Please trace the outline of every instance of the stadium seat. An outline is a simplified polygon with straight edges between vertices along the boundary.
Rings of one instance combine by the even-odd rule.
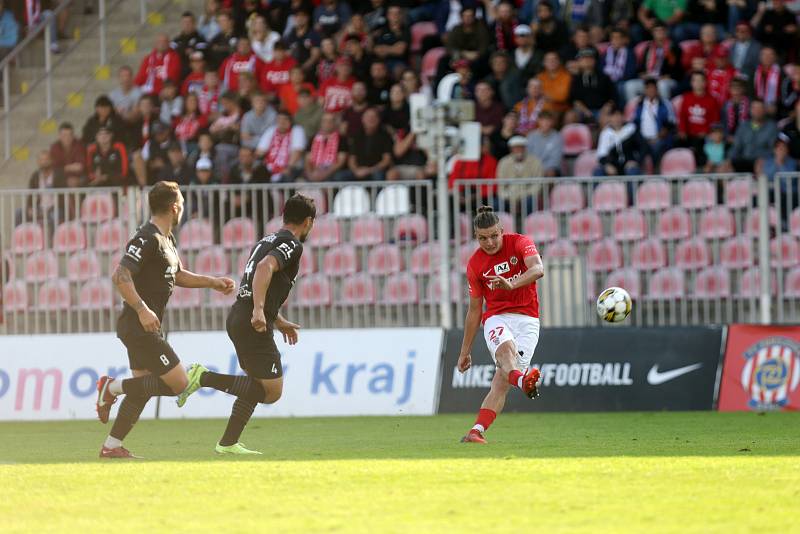
[[[643,213],[637,209],[633,208],[621,211],[615,214],[612,225],[613,229],[613,237],[619,241],[634,241],[642,239],[646,237],[648,232],[647,225]]]
[[[685,297],[685,277],[682,270],[674,268],[664,268],[653,273],[648,282],[648,290],[646,298],[653,300],[664,300],[681,299]]]
[[[731,208],[743,208],[751,206],[754,191],[752,178],[739,178],[730,180],[725,183],[725,204]]]
[[[425,295],[425,301],[434,304],[442,303],[442,292],[440,284],[440,276],[437,274],[429,278]],[[451,272],[449,279],[450,281],[450,301],[454,302],[458,301],[458,295],[464,293],[466,283],[462,273],[455,272]]]
[[[644,41],[638,43],[634,48],[634,52],[638,63],[642,63],[645,57],[647,48],[651,45],[652,41],[648,40]]]
[[[468,214],[464,213],[460,213],[458,216],[459,231],[460,242],[465,244],[473,242],[474,240],[473,219]]]
[[[350,231],[350,243],[357,246],[370,246],[379,244],[384,242],[385,238],[384,233],[384,224],[382,220],[373,216],[366,216],[353,220]]]
[[[598,160],[596,150],[587,150],[578,155],[574,163],[572,174],[576,177],[589,177],[593,175],[595,169],[598,165]]]
[[[720,248],[720,262],[722,266],[729,268],[739,269],[748,267],[754,265],[753,254],[753,244],[751,238],[747,237],[734,237],[723,242]]]
[[[640,274],[637,270],[629,268],[624,268],[622,269],[618,269],[610,273],[606,279],[605,287],[620,287],[626,290],[634,300],[641,296],[641,283]]]
[[[419,293],[417,281],[415,277],[408,273],[397,273],[386,278],[382,294],[382,302],[385,304],[395,305],[412,304],[419,302]]]
[[[696,50],[701,48],[701,42],[696,39],[688,39],[678,42],[681,52],[682,66],[686,72],[691,72],[691,57]]]
[[[667,254],[663,242],[656,238],[650,238],[637,242],[634,246],[631,255],[631,263],[633,268],[640,270],[655,270],[665,267],[667,263]]]
[[[310,198],[314,201],[317,216],[323,215],[327,213],[328,203],[328,190],[314,187],[304,187],[296,190],[296,192]]]
[[[714,266],[703,269],[696,276],[694,283],[693,296],[700,299],[712,299],[725,298],[731,296],[731,283],[729,271],[723,267]]]
[[[558,223],[555,216],[550,211],[540,211],[529,214],[524,221],[524,234],[532,238],[536,244],[550,242],[558,239]]]
[[[439,271],[440,259],[441,259],[440,246],[440,242],[430,242],[419,245],[412,251],[410,259],[410,272],[414,274],[427,274]],[[462,253],[465,249],[471,253],[468,247],[462,247]]]
[[[241,276],[246,268],[247,263],[249,260],[251,251],[245,248],[237,257],[235,268],[235,272],[237,276]],[[304,256],[306,252],[306,247],[304,247],[303,254]]]
[[[446,49],[443,47],[436,47],[427,51],[422,58],[420,70],[422,79],[424,85],[428,85],[437,72],[440,59],[446,54]]]
[[[10,252],[4,252],[0,258],[0,283],[4,280],[11,280],[15,278],[15,260]]]
[[[568,229],[569,239],[576,242],[586,242],[598,240],[603,236],[603,228],[600,216],[593,210],[587,209],[575,213],[569,218]]]
[[[25,262],[24,277],[27,282],[43,282],[58,277],[58,260],[55,254],[49,250],[35,252],[28,256]]]
[[[542,256],[545,258],[572,258],[578,256],[578,251],[574,243],[565,239],[557,240],[547,245],[543,252]]]
[[[108,271],[109,277],[115,271],[119,264],[124,254],[123,251],[119,250],[111,254],[109,258],[108,265]]]
[[[282,216],[276,216],[268,221],[265,226],[265,235],[276,233],[282,228],[283,224],[283,220]],[[315,225],[314,231],[312,231],[312,236],[316,229],[316,220]]]
[[[459,256],[459,267],[462,273],[466,273],[467,268],[470,258],[474,254],[478,247],[476,246],[469,246],[465,244],[461,246]]]
[[[298,274],[301,276],[305,276],[316,272],[317,268],[316,256],[313,248],[307,245],[303,246],[303,252],[300,261]]]
[[[500,212],[495,212],[498,217],[503,228],[505,233],[516,233],[516,226],[514,222],[514,217],[510,213],[503,211],[498,211]]]
[[[438,28],[434,22],[425,21],[421,21],[413,24],[410,29],[411,35],[411,44],[410,49],[412,53],[417,54],[422,50],[422,44],[425,37],[436,35],[438,32]]]
[[[81,204],[81,221],[85,223],[98,223],[110,220],[115,216],[115,204],[111,193],[91,193],[84,198]]]
[[[98,278],[102,275],[99,258],[94,250],[78,251],[71,255],[67,261],[67,277],[70,282],[86,281],[94,278]]]
[[[119,250],[123,250],[129,238],[125,222],[121,220],[117,219],[102,224],[98,226],[95,235],[95,249],[102,252],[109,252]]]
[[[213,308],[228,308],[233,305],[237,297],[237,292],[233,291],[230,295],[226,295],[218,291],[212,290],[208,290],[209,296],[208,305]],[[236,278],[234,275],[231,275],[235,281]],[[238,281],[237,283],[237,289],[238,287]]]
[[[675,252],[675,265],[686,270],[691,270],[700,269],[708,266],[711,262],[711,254],[708,245],[704,239],[699,237],[689,239],[680,241],[677,245]]]
[[[253,245],[256,240],[256,230],[255,225],[252,219],[245,217],[239,217],[231,219],[224,224],[222,231],[222,246],[226,249],[238,249]]]
[[[551,204],[550,209],[556,213],[569,213],[577,211],[585,207],[585,198],[583,189],[581,184],[577,183],[558,183],[552,189],[550,201]]]
[[[679,117],[682,106],[683,99],[683,95],[677,95],[671,99],[671,103],[674,113],[675,117]]]
[[[594,190],[592,196],[592,207],[596,210],[602,212],[608,212],[617,211],[626,208],[628,204],[626,184],[621,182],[605,181],[599,184]]]
[[[401,272],[403,269],[403,261],[400,249],[397,245],[391,244],[382,244],[374,247],[370,250],[367,259],[367,272],[374,275],[386,275]]]
[[[377,291],[373,277],[367,274],[356,274],[345,277],[342,281],[340,303],[347,306],[362,305],[368,305],[376,303]]]
[[[621,267],[623,257],[622,252],[618,243],[612,239],[604,239],[591,244],[587,252],[587,269],[592,272],[605,271],[610,271]]]
[[[175,286],[173,293],[169,301],[169,308],[179,309],[200,308],[202,301],[202,290],[195,288],[188,288],[177,286]]]
[[[41,226],[36,223],[24,223],[15,227],[12,232],[11,251],[17,254],[26,254],[44,249],[44,233]]]
[[[178,243],[181,249],[188,250],[198,250],[214,245],[214,234],[212,224],[206,219],[199,218],[197,219],[191,219],[181,226],[178,236]]]
[[[725,239],[733,236],[735,232],[735,223],[734,216],[728,208],[723,206],[718,206],[705,211],[701,216],[699,222],[699,234],[703,237],[709,239]]]
[[[299,307],[312,307],[329,306],[332,302],[332,289],[330,280],[327,276],[319,274],[315,274],[301,278],[295,290],[295,297],[292,301],[293,305]]]
[[[591,131],[587,125],[580,123],[573,123],[564,125],[561,131],[561,135],[563,146],[563,154],[566,156],[575,156],[585,151],[592,149],[592,136]]]
[[[95,278],[84,283],[79,290],[77,308],[84,310],[99,310],[112,309],[114,304],[113,301],[113,292],[110,280],[106,278]]]
[[[323,259],[323,270],[327,275],[338,276],[342,276],[355,273],[359,271],[359,263],[355,247],[349,244],[345,244],[336,246],[327,251]]]
[[[800,267],[794,268],[786,274],[783,292],[784,296],[794,298],[800,298]]]
[[[684,148],[674,148],[667,151],[663,156],[660,163],[661,171],[661,175],[666,176],[676,176],[689,175],[695,172],[696,168],[696,163],[694,155],[690,149]]]
[[[85,228],[83,224],[79,222],[66,222],[58,225],[55,230],[53,237],[53,249],[57,252],[72,252],[85,249],[87,241]]]
[[[203,249],[198,253],[194,263],[194,271],[200,274],[216,276],[222,276],[226,275],[230,272],[230,268],[228,255],[222,246],[213,246]]]
[[[71,295],[68,281],[64,279],[52,279],[45,282],[40,286],[38,294],[38,309],[42,310],[51,311],[68,310],[71,306]]]
[[[671,208],[659,214],[656,226],[656,234],[660,239],[669,240],[679,240],[688,238],[692,234],[691,223],[691,219],[687,211],[681,208]]]
[[[640,184],[636,192],[636,207],[642,210],[651,211],[666,209],[671,205],[671,193],[669,183],[663,180],[651,179]]]
[[[381,190],[378,194],[375,201],[375,211],[378,216],[391,217],[408,214],[412,212],[411,199],[411,193],[408,186],[402,185],[389,185]]]
[[[789,268],[800,264],[800,245],[795,237],[787,234],[775,238],[770,241],[770,249],[771,265],[775,267]]]
[[[395,220],[393,236],[396,242],[410,241],[420,243],[427,241],[428,237],[428,221],[424,216],[417,214],[412,214],[399,217]]]
[[[745,221],[745,228],[746,234],[752,237],[759,237],[760,221],[760,217],[758,209],[753,209],[748,214]],[[769,228],[772,229],[776,227],[778,222],[777,212],[774,207],[770,207],[767,212],[768,224]]]
[[[791,214],[789,220],[789,226],[790,234],[800,238],[800,208],[796,208]]]
[[[680,192],[680,203],[684,208],[695,209],[707,208],[716,205],[716,186],[711,180],[703,179],[692,179],[681,185]],[[684,151],[689,149],[680,149]]]
[[[761,273],[759,267],[752,267],[747,269],[742,273],[738,289],[736,296],[750,298],[759,296],[761,292]],[[770,284],[769,293],[774,296],[777,292],[777,279],[773,271],[770,277]]]
[[[28,294],[26,281],[21,280],[12,280],[3,286],[2,299],[3,309],[7,312],[16,312],[27,311],[28,307]]]
[[[600,57],[604,56],[607,50],[610,46],[610,42],[606,41],[602,42],[600,42],[595,45],[598,51],[598,53]]]
[[[309,236],[307,242],[316,246],[328,247],[341,244],[341,229],[339,220],[330,215],[327,215],[316,218],[313,229]]]
[[[333,206],[333,214],[339,217],[358,217],[370,212],[371,207],[370,196],[366,188],[356,185],[344,186],[339,192],[334,199]]]

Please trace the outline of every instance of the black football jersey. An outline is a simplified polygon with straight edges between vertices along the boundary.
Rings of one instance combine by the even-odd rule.
[[[244,271],[240,284],[236,303],[233,305],[245,309],[251,314],[254,305],[253,300],[252,286],[256,268],[260,261],[269,255],[275,258],[279,266],[279,271],[273,274],[270,284],[267,290],[264,307],[265,317],[269,322],[273,322],[294,284],[299,270],[300,260],[303,250],[302,244],[289,230],[282,229],[276,233],[269,234],[256,243],[252,250]]]

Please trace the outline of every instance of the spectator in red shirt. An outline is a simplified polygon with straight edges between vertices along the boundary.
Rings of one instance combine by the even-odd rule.
[[[236,51],[225,59],[222,64],[219,71],[219,76],[222,82],[223,90],[236,92],[239,88],[239,77],[241,73],[248,72],[257,79],[262,78],[265,65],[251,49],[250,41],[248,37],[240,37],[236,44]]]
[[[170,40],[166,34],[159,34],[156,39],[155,46],[152,52],[143,58],[139,71],[134,81],[144,94],[158,94],[161,90],[164,81],[168,79],[180,84],[181,68],[181,60],[177,53],[169,47]]]
[[[190,72],[184,80],[181,86],[181,95],[184,97],[191,92],[199,93],[201,91],[204,84],[205,74],[205,63],[202,52],[196,51],[190,55]]]
[[[300,66],[294,66],[290,72],[290,83],[281,86],[278,94],[279,100],[290,114],[294,116],[299,108],[298,99],[299,92],[303,89],[307,89],[312,96],[315,96],[316,91],[314,86],[310,83],[306,82],[304,72]]]
[[[320,88],[320,98],[325,111],[337,113],[348,107],[351,102],[351,92],[355,79],[351,76],[352,69],[350,60],[346,57],[340,57],[336,62],[336,76],[322,84]]]
[[[260,89],[266,93],[279,94],[282,87],[290,83],[290,70],[295,67],[297,63],[295,59],[289,55],[286,45],[280,41],[274,45],[273,54],[273,60],[265,64],[262,76],[258,78]]]
[[[707,91],[707,82],[705,74],[701,72],[694,72],[691,76],[691,92],[684,93],[679,116],[678,127],[681,144],[690,148],[694,151],[698,166],[704,166],[706,158],[703,148],[705,136],[711,132],[711,125],[719,121],[720,117],[720,110],[717,102]]]
[[[74,129],[71,123],[65,122],[59,126],[58,136],[58,140],[51,145],[50,150],[50,154],[53,166],[56,170],[63,173],[68,187],[78,187],[84,184],[85,178],[85,171],[86,153],[85,148],[81,142],[75,137]]]
[[[189,93],[184,100],[181,116],[177,118],[174,128],[175,136],[185,154],[193,152],[197,146],[197,141],[200,131],[208,127],[208,122],[206,116],[201,113],[199,106],[199,101],[198,96],[194,93]]]
[[[96,134],[96,142],[88,146],[87,153],[87,168],[89,180],[88,185],[93,187],[104,186],[117,186],[128,185],[128,156],[125,146],[119,142],[112,142],[112,131],[105,127],[101,127]]]
[[[684,70],[688,71],[692,69],[693,61],[698,58],[711,58],[716,53],[719,46],[716,27],[712,24],[707,24],[702,26],[700,30],[699,41],[684,54],[681,59]]]
[[[219,111],[219,98],[221,93],[218,74],[216,70],[210,69],[206,71],[204,78],[204,85],[198,94],[199,106],[200,112],[210,121],[215,119]]]

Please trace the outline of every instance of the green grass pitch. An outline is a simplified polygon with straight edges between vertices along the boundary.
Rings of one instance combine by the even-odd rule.
[[[489,432],[489,446],[457,443],[472,421],[472,415],[388,418],[254,419],[242,438],[247,445],[265,452],[261,458],[216,457],[211,449],[224,428],[223,420],[141,421],[125,444],[146,461],[101,461],[95,456],[108,428],[94,422],[0,423],[0,532],[112,532],[277,532],[516,532],[718,532],[723,533],[754,532],[787,533],[800,530],[800,414],[624,413],[616,414],[503,414]]]

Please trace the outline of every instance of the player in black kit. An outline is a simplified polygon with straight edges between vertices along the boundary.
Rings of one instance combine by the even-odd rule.
[[[112,406],[119,395],[125,395],[110,433],[100,452],[101,458],[135,458],[121,444],[137,420],[151,396],[176,396],[188,386],[188,375],[171,346],[165,341],[161,327],[165,307],[175,286],[194,288],[211,288],[229,295],[235,288],[235,282],[228,278],[203,276],[185,270],[181,264],[172,230],[181,221],[185,201],[176,182],[161,182],[155,183],[149,194],[151,221],[141,226],[126,246],[125,253],[111,278],[125,302],[117,324],[117,335],[126,347],[133,378],[120,380],[107,376],[101,377],[98,382],[97,413],[101,422],[106,423]]]
[[[236,396],[229,421],[223,436],[214,449],[221,454],[262,454],[244,447],[238,440],[258,403],[273,404],[282,396],[283,378],[280,354],[273,339],[273,329],[280,331],[286,342],[293,346],[297,341],[299,326],[286,320],[279,312],[295,282],[303,249],[303,243],[313,227],[316,211],[313,200],[297,193],[286,201],[283,217],[284,225],[278,232],[265,236],[253,247],[240,284],[238,296],[229,313],[227,320],[227,332],[234,345],[240,365],[247,376],[227,375],[212,372],[199,364],[193,364],[189,370],[189,386],[178,396],[178,406],[183,406],[189,396],[201,387],[210,387]]]

